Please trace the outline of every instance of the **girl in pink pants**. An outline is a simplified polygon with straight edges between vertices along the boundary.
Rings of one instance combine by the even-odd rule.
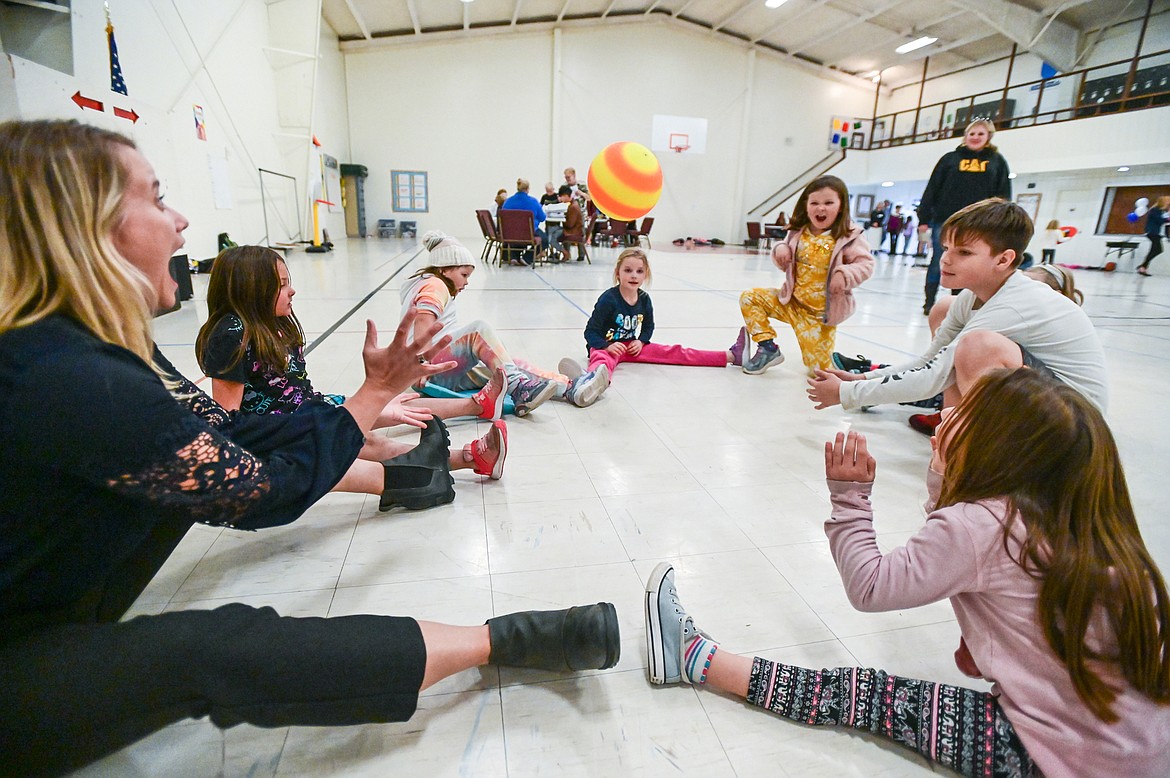
[[[620,253],[616,264],[613,279],[615,285],[600,295],[585,329],[585,337],[589,352],[588,374],[581,388],[590,388],[593,401],[608,384],[610,376],[619,362],[636,362],[691,366],[722,367],[734,361],[737,347],[742,354],[744,332],[732,349],[716,351],[694,349],[676,345],[650,343],[654,328],[653,308],[650,297],[642,287],[651,280],[651,270],[645,253],[640,248],[629,248]],[[574,367],[573,360],[563,360],[559,369],[572,377]]]

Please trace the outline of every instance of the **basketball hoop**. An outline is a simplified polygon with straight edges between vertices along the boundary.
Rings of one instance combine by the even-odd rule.
[[[677,146],[671,146],[670,149],[676,153],[680,154],[690,148],[689,145],[679,145]]]
[[[689,139],[689,134],[681,133],[669,133],[668,147],[675,153],[680,154],[690,148]]]

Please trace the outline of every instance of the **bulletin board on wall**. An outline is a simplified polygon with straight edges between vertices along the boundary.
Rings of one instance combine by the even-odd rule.
[[[1170,196],[1170,184],[1157,184],[1117,187],[1107,187],[1104,196],[1095,234],[1102,235],[1145,235],[1145,215],[1132,222],[1128,219],[1128,215],[1135,211],[1137,200],[1144,198],[1149,199],[1148,207],[1152,207],[1160,197]]]
[[[391,172],[392,190],[392,207],[394,211],[416,213],[428,211],[428,177],[426,171],[405,171],[395,170]]]

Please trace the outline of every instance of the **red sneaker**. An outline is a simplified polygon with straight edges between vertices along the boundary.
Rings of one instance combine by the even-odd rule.
[[[473,398],[479,404],[481,411],[479,418],[486,419],[499,419],[503,416],[504,401],[507,394],[508,383],[507,376],[502,367],[494,373],[489,381]]]
[[[464,451],[470,453],[474,464],[474,473],[481,475],[485,475],[494,480],[498,480],[502,477],[507,451],[507,429],[506,424],[502,419],[498,419],[493,422],[492,429],[485,435],[472,443],[465,445]]]
[[[915,430],[926,435],[933,436],[942,419],[941,413],[932,413],[930,414],[916,414],[909,417],[908,424]]]

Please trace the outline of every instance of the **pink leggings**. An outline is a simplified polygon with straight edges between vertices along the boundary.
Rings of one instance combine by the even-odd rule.
[[[694,349],[676,345],[662,345],[654,343],[644,344],[637,357],[624,353],[619,358],[604,349],[590,349],[587,369],[591,371],[601,364],[605,364],[612,376],[619,362],[633,362],[687,366],[725,367],[727,363],[726,351],[713,351]]]

